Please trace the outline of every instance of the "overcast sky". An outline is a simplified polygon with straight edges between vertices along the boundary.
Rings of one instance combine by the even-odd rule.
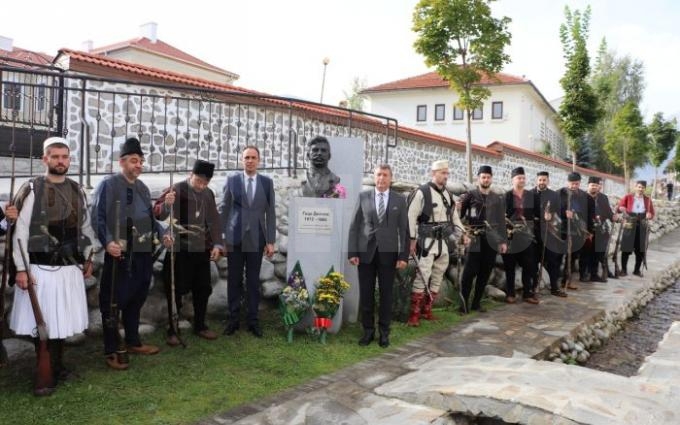
[[[317,101],[320,97],[324,57],[331,59],[327,69],[324,99],[326,103],[337,104],[350,89],[353,76],[361,77],[370,86],[427,72],[422,59],[412,48],[415,36],[411,30],[411,15],[417,0],[251,0],[193,1],[119,0],[108,2],[80,1],[4,1],[0,35],[13,38],[16,46],[53,54],[62,46],[81,50],[84,40],[92,39],[95,47],[137,37],[140,25],[150,21],[158,22],[158,38],[210,63],[241,75],[237,85],[273,94],[297,97]],[[581,10],[591,3],[592,11],[590,48],[592,60],[602,37],[606,37],[611,49],[644,61],[647,86],[642,109],[647,118],[659,110],[669,115],[679,114],[680,80],[677,76],[680,65],[680,2],[672,0],[594,0],[590,1],[518,0],[500,0],[493,5],[496,16],[506,15],[511,18],[512,45],[509,49],[512,61],[506,68],[506,72],[531,79],[548,100],[561,96],[559,81],[565,69],[557,28],[564,19],[564,4]]]

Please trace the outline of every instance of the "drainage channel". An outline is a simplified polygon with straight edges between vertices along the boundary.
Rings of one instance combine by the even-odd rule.
[[[674,321],[680,321],[680,279],[651,300],[638,314],[627,321],[621,331],[612,336],[604,346],[593,352],[588,360],[583,366],[589,368],[603,371],[623,376],[632,376],[637,374],[638,370],[645,358],[655,352],[658,344]]]

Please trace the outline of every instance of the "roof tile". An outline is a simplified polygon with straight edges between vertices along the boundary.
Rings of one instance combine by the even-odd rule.
[[[400,90],[431,88],[448,87],[449,83],[436,72],[429,72],[416,76],[407,78],[370,87],[364,90],[365,93],[376,92]],[[504,73],[496,73],[494,79],[485,74],[481,79],[480,84],[485,85],[495,85],[528,83],[530,81],[522,77],[519,77]]]

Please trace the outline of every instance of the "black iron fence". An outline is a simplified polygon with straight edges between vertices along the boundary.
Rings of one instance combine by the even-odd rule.
[[[89,183],[89,176],[113,172],[121,144],[130,136],[138,136],[147,155],[147,172],[189,170],[196,158],[214,161],[217,170],[235,170],[240,168],[239,155],[245,145],[257,145],[261,152],[261,169],[266,170],[281,170],[291,176],[306,168],[305,143],[317,135],[361,138],[364,142],[364,172],[371,172],[375,165],[389,160],[389,149],[397,145],[398,121],[388,117],[295,99],[271,96],[239,90],[209,90],[186,86],[127,81],[70,74],[54,68],[26,69],[15,66],[0,65],[0,156],[10,156],[12,148],[17,157],[26,159],[31,164],[18,174],[30,175],[41,171],[39,160],[42,154],[41,143],[47,136],[60,135],[69,141],[72,154],[72,170],[78,169],[82,183]]]

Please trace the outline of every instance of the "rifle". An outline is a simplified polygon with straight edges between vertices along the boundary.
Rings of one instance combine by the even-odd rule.
[[[113,331],[116,342],[116,350],[115,354],[119,364],[129,364],[129,359],[125,343],[120,333],[118,324],[119,322],[119,314],[115,289],[116,285],[118,269],[118,264],[122,257],[122,252],[119,258],[112,257],[111,281],[110,294],[110,316],[107,321],[106,326]],[[121,200],[115,200],[113,241],[119,244],[120,230],[120,210]]]
[[[649,243],[650,228],[649,227],[649,220],[645,219],[640,221],[640,227],[642,231],[642,225],[644,221],[645,227],[645,233],[646,231],[645,238],[644,250],[642,253],[642,263],[647,271],[648,269],[646,258],[647,251]]]
[[[170,326],[175,335],[178,339],[183,348],[186,348],[186,344],[179,335],[179,313],[176,305],[175,282],[175,260],[174,237],[174,201],[170,208],[170,236],[173,240],[173,243],[170,248],[170,285],[169,292],[171,315]],[[173,174],[171,171],[170,176],[170,190],[173,191]]]
[[[543,235],[542,242],[541,257],[538,269],[537,274],[534,280],[535,284],[533,288],[534,292],[539,289],[542,282],[543,275],[542,271],[545,263],[545,254],[548,232],[549,223],[545,222],[545,230]],[[550,200],[548,200],[544,209],[544,214],[550,214]]]
[[[48,348],[48,333],[47,326],[44,320],[37,296],[35,290],[35,282],[32,277],[22,241],[18,238],[17,242],[20,251],[28,282],[27,288],[36,324],[36,330],[38,341],[38,348],[36,352],[36,362],[37,366],[34,390],[34,395],[50,395],[54,390],[54,377],[51,364],[50,354]]]
[[[622,214],[622,218],[617,234],[613,256],[614,264],[614,275],[618,278],[621,272],[621,270],[618,261],[618,254],[620,247],[621,240],[624,228],[628,217],[624,214]]]
[[[7,219],[7,230],[5,236],[5,251],[3,261],[2,280],[0,286],[0,368],[6,365],[8,361],[8,357],[6,349],[3,342],[5,325],[5,310],[4,297],[5,291],[9,277],[9,271],[12,252],[12,245],[13,225]],[[10,189],[8,206],[12,206],[13,202],[15,183],[15,153],[14,136],[10,145],[11,157],[11,172]]]
[[[571,225],[572,219],[567,218],[567,263],[565,266],[566,271],[565,288],[567,288],[571,283],[571,276],[572,272],[571,268],[572,256],[572,244]],[[570,190],[568,190],[567,195],[567,211],[571,211],[571,197],[572,195]]]

